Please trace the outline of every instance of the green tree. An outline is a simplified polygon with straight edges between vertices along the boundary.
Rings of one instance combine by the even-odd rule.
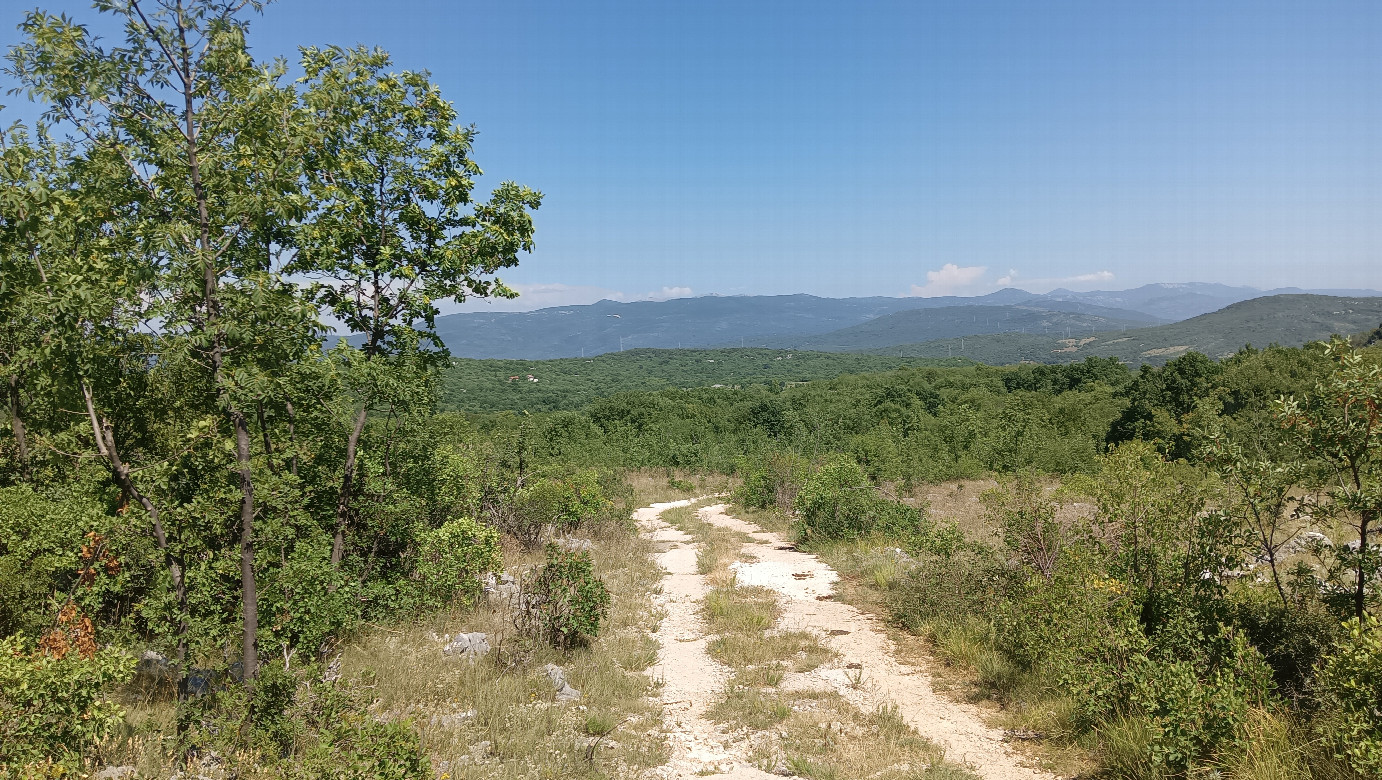
[[[1317,509],[1322,514],[1332,516],[1353,529],[1357,535],[1356,545],[1335,545],[1334,550],[1341,563],[1355,574],[1351,603],[1355,619],[1361,623],[1367,613],[1368,585],[1382,567],[1382,554],[1372,539],[1382,531],[1378,524],[1382,503],[1382,366],[1370,363],[1345,340],[1336,337],[1324,350],[1336,365],[1330,375],[1302,400],[1291,397],[1280,400],[1276,408],[1281,421],[1299,436],[1307,453],[1322,465],[1330,501]]]
[[[247,53],[245,7],[258,4],[192,0],[108,0],[96,4],[124,24],[124,43],[107,48],[72,21],[36,10],[21,24],[26,40],[11,51],[11,69],[31,95],[49,106],[48,117],[74,128],[81,148],[77,158],[88,192],[72,195],[72,224],[96,226],[69,237],[74,243],[102,230],[122,236],[120,250],[135,258],[149,275],[140,291],[152,300],[112,327],[115,342],[127,347],[138,325],[157,332],[158,359],[184,366],[191,398],[221,419],[196,423],[231,429],[239,507],[242,651],[246,683],[252,683],[257,669],[258,614],[254,556],[256,501],[249,412],[272,350],[260,350],[267,333],[311,340],[311,310],[297,304],[291,287],[282,283],[274,267],[274,244],[300,204],[298,163],[301,158],[295,92],[283,79],[284,64],[260,65]],[[78,359],[76,377],[97,449],[120,487],[146,510],[161,548],[169,546],[152,490],[130,466],[111,416],[111,401],[91,375],[90,360]],[[120,293],[128,280],[98,269],[80,269],[77,288],[94,297],[144,301]],[[169,565],[185,617],[186,586],[180,562]],[[68,320],[69,332],[79,333],[91,324]],[[101,203],[114,204],[115,214],[101,213]]]
[[[518,262],[518,252],[532,250],[533,224],[528,210],[540,207],[540,193],[507,181],[497,187],[486,202],[476,202],[472,193],[481,170],[471,157],[475,129],[456,125],[457,113],[424,72],[391,72],[388,53],[370,49],[308,48],[302,52],[302,96],[315,139],[305,151],[304,164],[312,206],[293,238],[299,251],[291,270],[316,280],[312,294],[352,333],[363,337],[358,361],[357,407],[346,445],[336,513],[331,561],[338,566],[343,556],[360,441],[370,409],[390,394],[377,379],[402,355],[440,344],[435,332],[436,304],[469,297],[514,296],[493,274]]]

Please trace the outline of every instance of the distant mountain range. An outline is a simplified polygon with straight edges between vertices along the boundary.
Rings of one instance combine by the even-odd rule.
[[[1059,289],[1043,295],[1008,288],[984,296],[915,298],[823,298],[804,294],[773,296],[708,296],[656,302],[621,303],[607,300],[588,305],[546,308],[530,312],[462,313],[437,318],[438,333],[455,357],[534,360],[595,355],[624,349],[757,346],[834,351],[894,350],[900,345],[944,357],[947,339],[972,338],[1007,344],[999,352],[1034,356],[1024,359],[1039,359],[1057,337],[1120,333],[1187,320],[1246,300],[1308,292],[1292,289],[1266,291],[1215,284],[1151,284],[1131,290],[1080,292]],[[1361,300],[1382,294],[1371,290],[1310,291]],[[1268,343],[1259,335],[1252,343]]]
[[[1234,303],[1222,309],[1175,323],[1124,331],[1075,334],[1068,338],[1046,334],[1003,333],[939,339],[867,350],[875,353],[913,357],[963,357],[997,366],[1025,361],[1048,363],[1082,360],[1086,356],[1115,357],[1129,364],[1161,364],[1193,350],[1217,359],[1227,356],[1247,345],[1263,348],[1272,344],[1299,346],[1310,341],[1327,339],[1331,334],[1350,335],[1374,329],[1382,322],[1382,297],[1349,297],[1308,294],[1280,294]]]

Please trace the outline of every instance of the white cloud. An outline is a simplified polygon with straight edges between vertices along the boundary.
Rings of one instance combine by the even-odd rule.
[[[1078,275],[1066,278],[1064,282],[1076,283],[1111,282],[1114,278],[1114,274],[1106,270],[1096,272]]]
[[[1063,277],[1029,278],[1023,278],[1015,269],[1010,271],[996,281],[1000,287],[1014,286],[1035,293],[1044,293],[1059,287],[1076,287],[1102,284],[1112,282],[1116,277],[1111,271],[1103,270]]]
[[[655,300],[659,301],[680,298],[692,297],[693,293],[691,287],[677,286],[671,287],[665,286],[658,291],[649,293],[638,299],[643,300]]]
[[[981,286],[979,282],[987,271],[987,266],[973,266],[961,267],[953,263],[947,263],[941,269],[926,272],[927,283],[923,285],[912,285],[910,294],[915,297],[930,297],[973,293]]]

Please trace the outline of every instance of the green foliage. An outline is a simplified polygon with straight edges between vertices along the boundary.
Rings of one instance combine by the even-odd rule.
[[[50,625],[52,610],[50,602],[76,599],[88,614],[115,609],[131,595],[133,572],[128,570],[138,562],[128,554],[139,550],[132,533],[93,499],[71,494],[52,499],[39,494],[29,485],[0,488],[0,635],[19,633],[37,634]]]
[[[1317,682],[1325,714],[1321,722],[1322,736],[1338,754],[1361,776],[1376,776],[1382,773],[1382,626],[1375,617],[1368,615],[1362,622],[1355,618],[1344,625],[1344,633],[1335,649],[1324,659]]]
[[[874,534],[907,538],[920,532],[922,516],[918,510],[884,496],[870,483],[861,467],[848,457],[836,457],[808,478],[793,502],[797,514],[796,531],[799,537],[808,542],[852,539]]]
[[[807,475],[809,464],[806,459],[789,452],[772,449],[739,459],[736,470],[743,482],[736,490],[733,497],[736,502],[748,507],[761,509],[772,508],[790,509]]]
[[[774,387],[853,374],[886,371],[903,366],[969,365],[969,361],[924,359],[844,353],[749,349],[664,350],[640,349],[608,353],[588,358],[569,358],[549,360],[453,360],[445,375],[442,393],[442,407],[465,412],[578,410],[600,399],[626,392],[652,392],[673,389],[766,386]],[[540,381],[527,382],[529,374]]]
[[[1379,596],[1367,586],[1382,572],[1382,546],[1372,540],[1382,534],[1382,365],[1371,363],[1345,340],[1336,338],[1324,350],[1336,365],[1329,375],[1304,399],[1288,398],[1278,401],[1276,412],[1285,426],[1298,436],[1303,450],[1315,460],[1318,470],[1316,485],[1327,491],[1330,500],[1316,511],[1356,531],[1356,545],[1330,545],[1329,553],[1335,568],[1328,578],[1338,583],[1340,569],[1352,573],[1350,600],[1354,618],[1361,621]]]
[[[130,680],[136,661],[124,652],[112,648],[83,652],[74,647],[62,652],[44,652],[20,634],[0,639],[0,766],[20,768],[52,759],[71,770],[77,770],[93,749],[124,717],[124,710],[109,698],[109,687]]]
[[[464,517],[449,521],[438,527],[419,534],[417,540],[417,557],[413,568],[422,606],[439,607],[454,601],[466,605],[472,604],[481,590],[481,579],[485,573],[502,570],[502,557],[497,530]]]
[[[494,514],[494,518],[497,526],[530,549],[536,548],[547,530],[562,535],[573,533],[586,523],[607,513],[614,503],[606,497],[600,474],[594,470],[582,470],[563,478],[536,478],[515,491],[510,504]]]
[[[566,649],[588,638],[597,636],[610,605],[610,595],[604,584],[594,573],[594,563],[588,551],[571,552],[561,549],[555,544],[547,544],[545,564],[526,580],[523,586],[525,627],[528,633],[549,642],[556,647]]]
[[[1108,436],[1111,444],[1138,439],[1156,444],[1160,450],[1174,458],[1188,458],[1193,451],[1193,442],[1186,436],[1185,419],[1201,401],[1214,396],[1215,381],[1222,370],[1220,366],[1199,352],[1191,352],[1170,362],[1160,369],[1145,366],[1133,381],[1121,393],[1129,402],[1121,417],[1110,427]]]

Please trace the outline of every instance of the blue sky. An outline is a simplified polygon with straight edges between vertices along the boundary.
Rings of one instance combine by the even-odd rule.
[[[479,127],[476,156],[492,183],[511,178],[544,191],[535,252],[504,277],[525,292],[517,308],[619,298],[806,292],[832,296],[984,293],[997,287],[1119,289],[1157,281],[1206,281],[1262,287],[1382,287],[1382,88],[1382,4],[1374,2],[845,2],[672,2],[286,0],[269,6],[251,32],[259,56],[294,56],[297,45],[366,43],[391,50],[400,68],[428,68],[463,118]],[[84,3],[47,2],[44,8],[94,20]],[[0,20],[10,31],[28,4],[5,0]]]

